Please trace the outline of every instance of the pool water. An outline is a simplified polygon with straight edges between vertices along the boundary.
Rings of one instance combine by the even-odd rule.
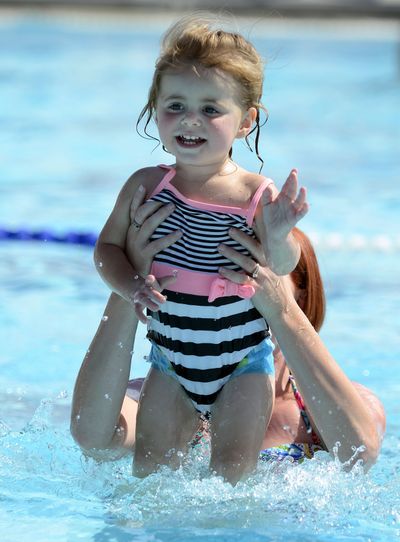
[[[84,458],[69,434],[69,412],[74,380],[109,293],[95,272],[90,248],[17,241],[0,243],[1,306],[0,311],[0,529],[2,541],[52,542],[57,541],[243,541],[392,541],[400,537],[400,338],[400,237],[400,162],[400,82],[397,29],[391,22],[331,23],[249,20],[239,22],[267,60],[264,100],[270,115],[263,137],[264,172],[281,185],[291,167],[298,167],[302,182],[307,185],[312,208],[301,226],[314,238],[327,290],[328,310],[322,337],[349,377],[370,387],[383,400],[389,421],[380,459],[366,476],[359,468],[345,474],[339,463],[324,452],[302,465],[262,464],[252,477],[234,488],[207,474],[208,447],[193,452],[177,473],[164,469],[142,481],[131,477],[130,459],[102,465]],[[49,15],[44,12],[0,12],[0,149],[2,164],[0,183],[0,227],[99,231],[125,179],[138,167],[170,160],[161,150],[135,133],[135,120],[145,100],[161,33],[170,17],[142,17]],[[142,327],[135,345],[133,376],[145,375],[147,347]],[[239,144],[233,156],[247,168],[257,169],[256,157]]]

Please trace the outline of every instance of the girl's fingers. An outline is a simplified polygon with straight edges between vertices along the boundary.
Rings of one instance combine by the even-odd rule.
[[[174,274],[169,276],[163,277],[159,279],[159,283],[161,290],[162,291],[170,285],[177,281],[177,274]],[[166,299],[165,296],[164,299]]]
[[[284,196],[293,201],[296,198],[297,194],[298,187],[297,170],[293,169],[290,173],[282,188],[281,192]]]
[[[309,206],[306,200],[307,192],[305,188],[301,187],[299,191],[299,193],[295,201],[294,202],[294,206],[295,208],[301,216],[303,216],[308,212]]]
[[[142,322],[143,324],[147,324],[147,318],[145,314],[144,313],[144,306],[138,303],[135,303],[134,305],[134,309],[135,313],[141,323]]]

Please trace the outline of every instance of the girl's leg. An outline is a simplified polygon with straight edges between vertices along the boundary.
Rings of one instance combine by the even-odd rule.
[[[153,472],[161,465],[167,465],[173,468],[179,468],[181,461],[181,454],[187,452],[187,448],[199,425],[199,416],[190,400],[179,383],[173,378],[156,369],[151,368],[144,384],[140,398],[137,417],[135,446],[133,470],[135,476],[144,477]]]
[[[227,382],[218,397],[212,410],[211,423],[211,454],[210,469],[218,475],[222,476],[232,484],[236,484],[242,477],[255,469],[265,432],[271,416],[274,399],[274,377],[266,374],[250,373],[233,378]]]

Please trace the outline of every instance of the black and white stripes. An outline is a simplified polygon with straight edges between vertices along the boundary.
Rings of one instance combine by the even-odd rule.
[[[178,271],[177,282],[166,292],[167,300],[156,313],[148,312],[151,317],[147,336],[160,350],[170,363],[179,381],[200,412],[207,412],[222,388],[240,362],[269,335],[269,328],[265,321],[254,307],[250,299],[236,296],[217,297],[212,303],[208,299],[208,290],[200,293],[199,284],[219,277],[218,268],[223,267],[238,270],[236,265],[219,253],[218,246],[223,243],[242,253],[247,251],[229,236],[229,229],[235,227],[250,235],[255,234],[248,224],[246,210],[206,204],[189,200],[180,195],[173,186],[160,183],[163,189],[150,198],[165,204],[174,203],[176,210],[157,228],[151,240],[158,239],[178,229],[182,231],[182,237],[170,247],[156,255],[153,269],[165,269],[167,274],[174,270]]]

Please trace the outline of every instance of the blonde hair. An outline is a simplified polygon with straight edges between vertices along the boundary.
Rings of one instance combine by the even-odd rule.
[[[258,159],[263,163],[258,151],[258,144],[260,129],[260,110],[267,112],[261,102],[263,88],[264,64],[262,59],[252,44],[240,34],[226,31],[214,26],[218,21],[214,16],[193,14],[182,18],[169,28],[163,37],[160,54],[156,62],[152,83],[149,91],[147,103],[140,114],[137,123],[137,129],[140,122],[145,119],[144,133],[150,138],[155,139],[148,134],[146,130],[154,114],[159,93],[163,74],[169,71],[183,69],[189,66],[196,70],[196,65],[206,68],[214,68],[231,75],[239,85],[241,90],[240,103],[244,110],[254,107],[257,113],[254,127],[246,138],[247,145],[252,150],[247,137],[256,130],[255,141],[255,148]]]

